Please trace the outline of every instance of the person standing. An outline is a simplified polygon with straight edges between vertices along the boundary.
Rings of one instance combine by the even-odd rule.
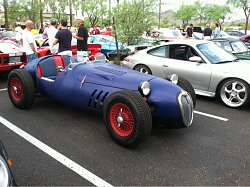
[[[93,29],[91,34],[94,35],[99,35],[100,34],[100,30],[96,27],[98,26],[96,24],[94,27],[94,31]]]
[[[48,23],[44,23],[44,27],[43,36],[42,34],[43,39],[47,39],[48,37],[48,32],[47,34],[48,30]]]
[[[88,46],[87,42],[88,40],[88,31],[86,27],[84,25],[84,17],[82,16],[80,16],[76,18],[77,23],[79,27],[78,31],[78,35],[74,34],[73,33],[73,37],[77,39],[77,58],[78,62],[86,61],[88,57],[88,52],[87,54]]]
[[[206,27],[203,32],[202,39],[202,40],[205,39],[211,39],[212,33],[212,29],[211,29],[209,24],[206,24]]]
[[[213,38],[219,38],[220,36],[220,28],[218,27],[218,23],[215,23],[215,29],[213,34]]]
[[[23,31],[21,27],[21,23],[19,21],[17,24],[17,27],[15,28],[16,40],[19,45],[22,45],[22,37]]]
[[[56,25],[57,23],[55,18],[54,18],[52,19],[51,20],[51,25],[48,30],[48,35],[49,43],[51,54],[56,54],[58,51],[59,44],[58,43],[55,45],[53,45],[53,41],[55,40],[56,33],[59,31],[56,29]]]
[[[146,31],[146,36],[151,37],[151,31],[149,27],[147,33]]]
[[[192,37],[193,31],[193,24],[190,24],[190,28],[189,26],[186,32],[186,37]]]
[[[26,29],[23,33],[22,37],[23,43],[24,48],[25,48],[27,59],[27,63],[28,63],[37,58],[38,58],[38,54],[37,47],[35,40],[35,39],[32,32],[31,31],[33,28],[34,30],[34,25],[32,21],[31,20],[27,20],[26,23]]]
[[[72,46],[71,48],[72,35],[71,30],[70,32],[67,28],[67,19],[63,18],[62,18],[58,27],[59,29],[60,30],[56,33],[54,41],[53,40],[53,45],[57,45],[55,44],[59,43],[58,54],[61,55],[65,55],[72,56]]]

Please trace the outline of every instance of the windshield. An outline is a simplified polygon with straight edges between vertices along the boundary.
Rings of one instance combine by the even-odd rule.
[[[173,31],[173,35],[176,37],[183,37],[183,36],[180,31]]]
[[[207,58],[212,64],[222,63],[225,62],[229,62],[235,60],[236,58],[232,55],[226,51],[215,44],[213,43],[208,43],[206,44],[201,44],[197,45],[197,47]]]
[[[238,42],[232,42],[231,45],[232,47],[234,52],[239,53],[247,52],[248,51],[248,47],[242,42],[240,41],[236,41]]]
[[[2,37],[15,37],[15,34],[12,32],[3,32],[2,35]]]

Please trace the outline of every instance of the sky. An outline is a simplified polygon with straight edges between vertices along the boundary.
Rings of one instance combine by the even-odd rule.
[[[161,0],[162,3],[166,3],[168,5],[162,5],[162,11],[165,11],[171,9],[175,11],[177,11],[184,1],[185,6],[186,5],[193,5],[196,0]],[[244,15],[243,9],[235,9],[234,7],[234,13],[231,20],[238,20],[242,18],[245,18],[245,13]],[[211,4],[225,5],[227,0],[200,0],[201,3],[206,4],[206,3]]]

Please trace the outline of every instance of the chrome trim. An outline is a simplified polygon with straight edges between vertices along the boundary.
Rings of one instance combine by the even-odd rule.
[[[183,90],[182,90],[180,94],[178,96],[178,101],[180,108],[183,122],[185,126],[190,126],[192,124],[193,118],[193,112],[194,110],[192,98],[189,93]]]
[[[209,97],[216,97],[216,93],[212,92],[205,91],[201,90],[193,89],[195,90],[195,94]]]

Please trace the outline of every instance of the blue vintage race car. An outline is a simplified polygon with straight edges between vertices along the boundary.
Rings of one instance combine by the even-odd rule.
[[[108,132],[115,142],[126,147],[133,147],[143,142],[149,135],[153,125],[160,127],[180,128],[190,126],[193,119],[193,110],[195,102],[195,96],[194,91],[190,84],[185,79],[179,78],[179,86],[170,82],[177,81],[176,75],[169,77],[169,81],[155,76],[145,74],[112,64],[96,60],[83,63],[73,63],[74,59],[67,56],[54,55],[42,57],[31,62],[22,69],[17,69],[10,72],[8,79],[8,93],[12,102],[17,108],[24,109],[30,107],[33,103],[37,92],[47,97],[76,108],[92,112],[103,114],[106,128]]]

